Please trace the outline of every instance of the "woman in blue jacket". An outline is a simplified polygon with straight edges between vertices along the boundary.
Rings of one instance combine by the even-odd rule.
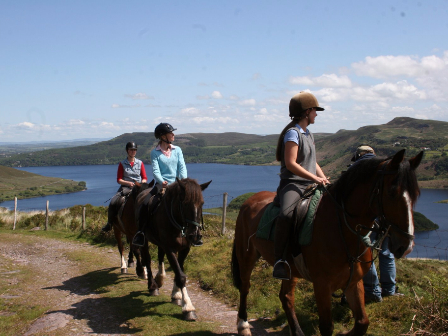
[[[182,179],[187,177],[187,170],[181,148],[172,144],[174,140],[175,136],[173,132],[176,130],[170,123],[161,123],[155,128],[154,135],[159,141],[156,147],[151,152],[151,162],[153,175],[156,183],[154,187],[151,191],[151,195],[155,195],[172,183],[176,181],[176,178]],[[144,227],[148,220],[145,215],[141,213],[139,217],[139,230],[136,234],[132,243],[137,246],[144,246]],[[148,205],[145,203],[142,208]]]

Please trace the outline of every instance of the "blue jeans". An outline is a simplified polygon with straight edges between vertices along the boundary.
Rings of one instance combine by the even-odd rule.
[[[365,294],[380,297],[385,294],[390,295],[394,294],[396,289],[395,287],[396,281],[396,270],[394,256],[390,251],[388,247],[389,241],[389,237],[386,237],[382,244],[381,251],[378,253],[380,276],[379,280],[375,265],[376,264],[372,263],[371,267],[363,278]],[[375,238],[376,233],[372,233],[370,237]]]

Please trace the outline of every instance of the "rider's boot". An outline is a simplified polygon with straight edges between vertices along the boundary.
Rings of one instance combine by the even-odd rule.
[[[291,280],[291,269],[289,264],[286,260],[285,255],[290,235],[290,226],[289,221],[285,219],[281,220],[278,219],[276,224],[275,233],[275,261],[273,272],[273,277],[282,280]]]
[[[115,217],[115,211],[114,206],[110,204],[108,210],[108,221],[105,226],[102,227],[102,231],[104,232],[108,232],[112,230],[114,217]]]

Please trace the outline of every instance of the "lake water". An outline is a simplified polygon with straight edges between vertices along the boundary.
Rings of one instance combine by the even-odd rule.
[[[86,191],[76,193],[55,195],[22,200],[18,200],[18,209],[22,211],[41,210],[45,209],[47,199],[51,210],[57,210],[80,204],[91,204],[96,206],[107,205],[109,199],[120,186],[115,183],[117,166],[111,165],[94,165],[90,166],[27,167],[20,169],[45,176],[57,177],[79,181],[85,181],[87,185]],[[197,180],[202,183],[214,180],[204,192],[205,208],[222,207],[224,193],[228,193],[228,202],[239,195],[249,192],[256,192],[264,190],[275,191],[279,181],[279,166],[254,166],[207,164],[187,164],[188,176]],[[416,245],[410,257],[441,259],[448,260],[448,204],[435,203],[435,202],[448,199],[448,190],[433,190],[423,189],[415,210],[420,212],[440,226],[439,230],[416,234]],[[0,203],[0,206],[13,209],[14,201]]]

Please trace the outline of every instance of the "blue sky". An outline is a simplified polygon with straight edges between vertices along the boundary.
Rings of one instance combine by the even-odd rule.
[[[160,122],[170,122],[178,129],[177,134],[196,132],[237,132],[257,134],[277,134],[288,122],[288,106],[290,98],[299,91],[306,90],[314,93],[326,111],[319,113],[315,124],[309,127],[314,132],[335,132],[341,129],[356,129],[365,125],[386,123],[398,116],[448,121],[448,0],[412,1],[131,1],[15,1],[1,0],[0,8],[0,141],[16,142],[77,139],[82,138],[111,138],[127,132],[150,132]]]

